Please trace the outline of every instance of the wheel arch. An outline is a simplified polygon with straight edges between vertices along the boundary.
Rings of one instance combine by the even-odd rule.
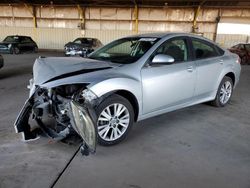
[[[134,94],[129,91],[125,90],[118,90],[113,93],[121,96],[125,98],[130,102],[133,107],[134,111],[134,121],[136,122],[138,118],[139,112],[139,105],[137,100]]]
[[[232,79],[233,83],[234,86],[235,84],[235,74],[232,72],[227,72],[229,73],[225,74],[224,78],[226,76]]]
[[[140,81],[135,79],[127,78],[114,78],[106,80],[105,80],[96,84],[91,85],[91,84],[86,87],[95,93],[99,98],[105,98],[110,95],[113,94],[117,94],[125,98],[130,102],[134,109],[135,116],[135,120],[136,122],[139,118],[140,114],[142,111],[142,94]]]

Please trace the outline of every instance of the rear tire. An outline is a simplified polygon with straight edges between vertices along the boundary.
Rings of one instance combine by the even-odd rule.
[[[16,54],[20,54],[20,49],[18,47],[14,47],[13,49],[13,53]]]
[[[216,98],[210,103],[214,106],[219,107],[223,107],[228,104],[229,100],[230,101],[233,91],[233,82],[231,78],[226,76],[222,79],[222,80],[217,91]]]
[[[133,125],[134,119],[134,110],[130,102],[125,98],[119,95],[114,94],[105,99],[104,101],[100,103],[96,110],[97,118],[96,124],[97,128],[97,133],[98,143],[101,145],[108,146],[117,144],[124,140],[127,136]]]
[[[34,53],[38,53],[38,47],[34,47],[33,51]]]

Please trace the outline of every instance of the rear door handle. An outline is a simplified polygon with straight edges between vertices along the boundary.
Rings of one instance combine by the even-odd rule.
[[[189,66],[187,69],[188,72],[193,72],[193,66]]]
[[[223,60],[222,59],[218,61],[220,62],[218,63],[223,64]]]

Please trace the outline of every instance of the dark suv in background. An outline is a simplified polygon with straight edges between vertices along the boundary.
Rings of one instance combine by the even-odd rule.
[[[19,53],[29,51],[36,52],[38,51],[38,47],[36,43],[35,43],[31,37],[27,36],[20,36],[17,35],[13,36],[7,36],[0,44],[0,52],[2,53],[19,54]]]
[[[102,46],[102,44],[99,39],[93,38],[78,38],[73,41],[74,42],[70,42],[66,44],[65,44],[64,48],[65,52],[65,56],[72,56],[79,55],[83,57],[87,57],[87,55],[94,51],[96,49]]]

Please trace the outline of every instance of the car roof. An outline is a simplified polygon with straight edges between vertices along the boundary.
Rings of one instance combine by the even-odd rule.
[[[96,38],[88,37],[79,37],[75,39],[91,39],[96,40]]]
[[[217,46],[219,45],[217,44],[213,41],[209,39],[204,37],[197,34],[190,33],[176,32],[160,32],[158,33],[152,33],[140,34],[124,37],[122,38],[131,38],[138,37],[155,38],[160,38],[160,39],[170,36],[168,37],[172,37],[177,36],[175,37],[187,36],[196,38],[201,39],[205,41],[209,42]]]
[[[161,32],[157,33],[152,33],[138,34],[129,36],[127,36],[132,38],[135,37],[146,37],[159,38],[163,38],[169,35],[173,34],[174,33],[166,32]],[[126,36],[125,38],[127,38]]]
[[[30,36],[18,35],[9,35],[6,37],[27,37],[32,38]]]
[[[158,33],[153,33],[139,34],[126,37],[123,38],[127,38],[132,37],[130,38],[137,37],[146,37],[159,38],[163,38],[169,36],[188,36],[193,37],[200,38],[204,40],[210,40],[202,36],[195,34],[190,33],[176,32],[160,32]]]

